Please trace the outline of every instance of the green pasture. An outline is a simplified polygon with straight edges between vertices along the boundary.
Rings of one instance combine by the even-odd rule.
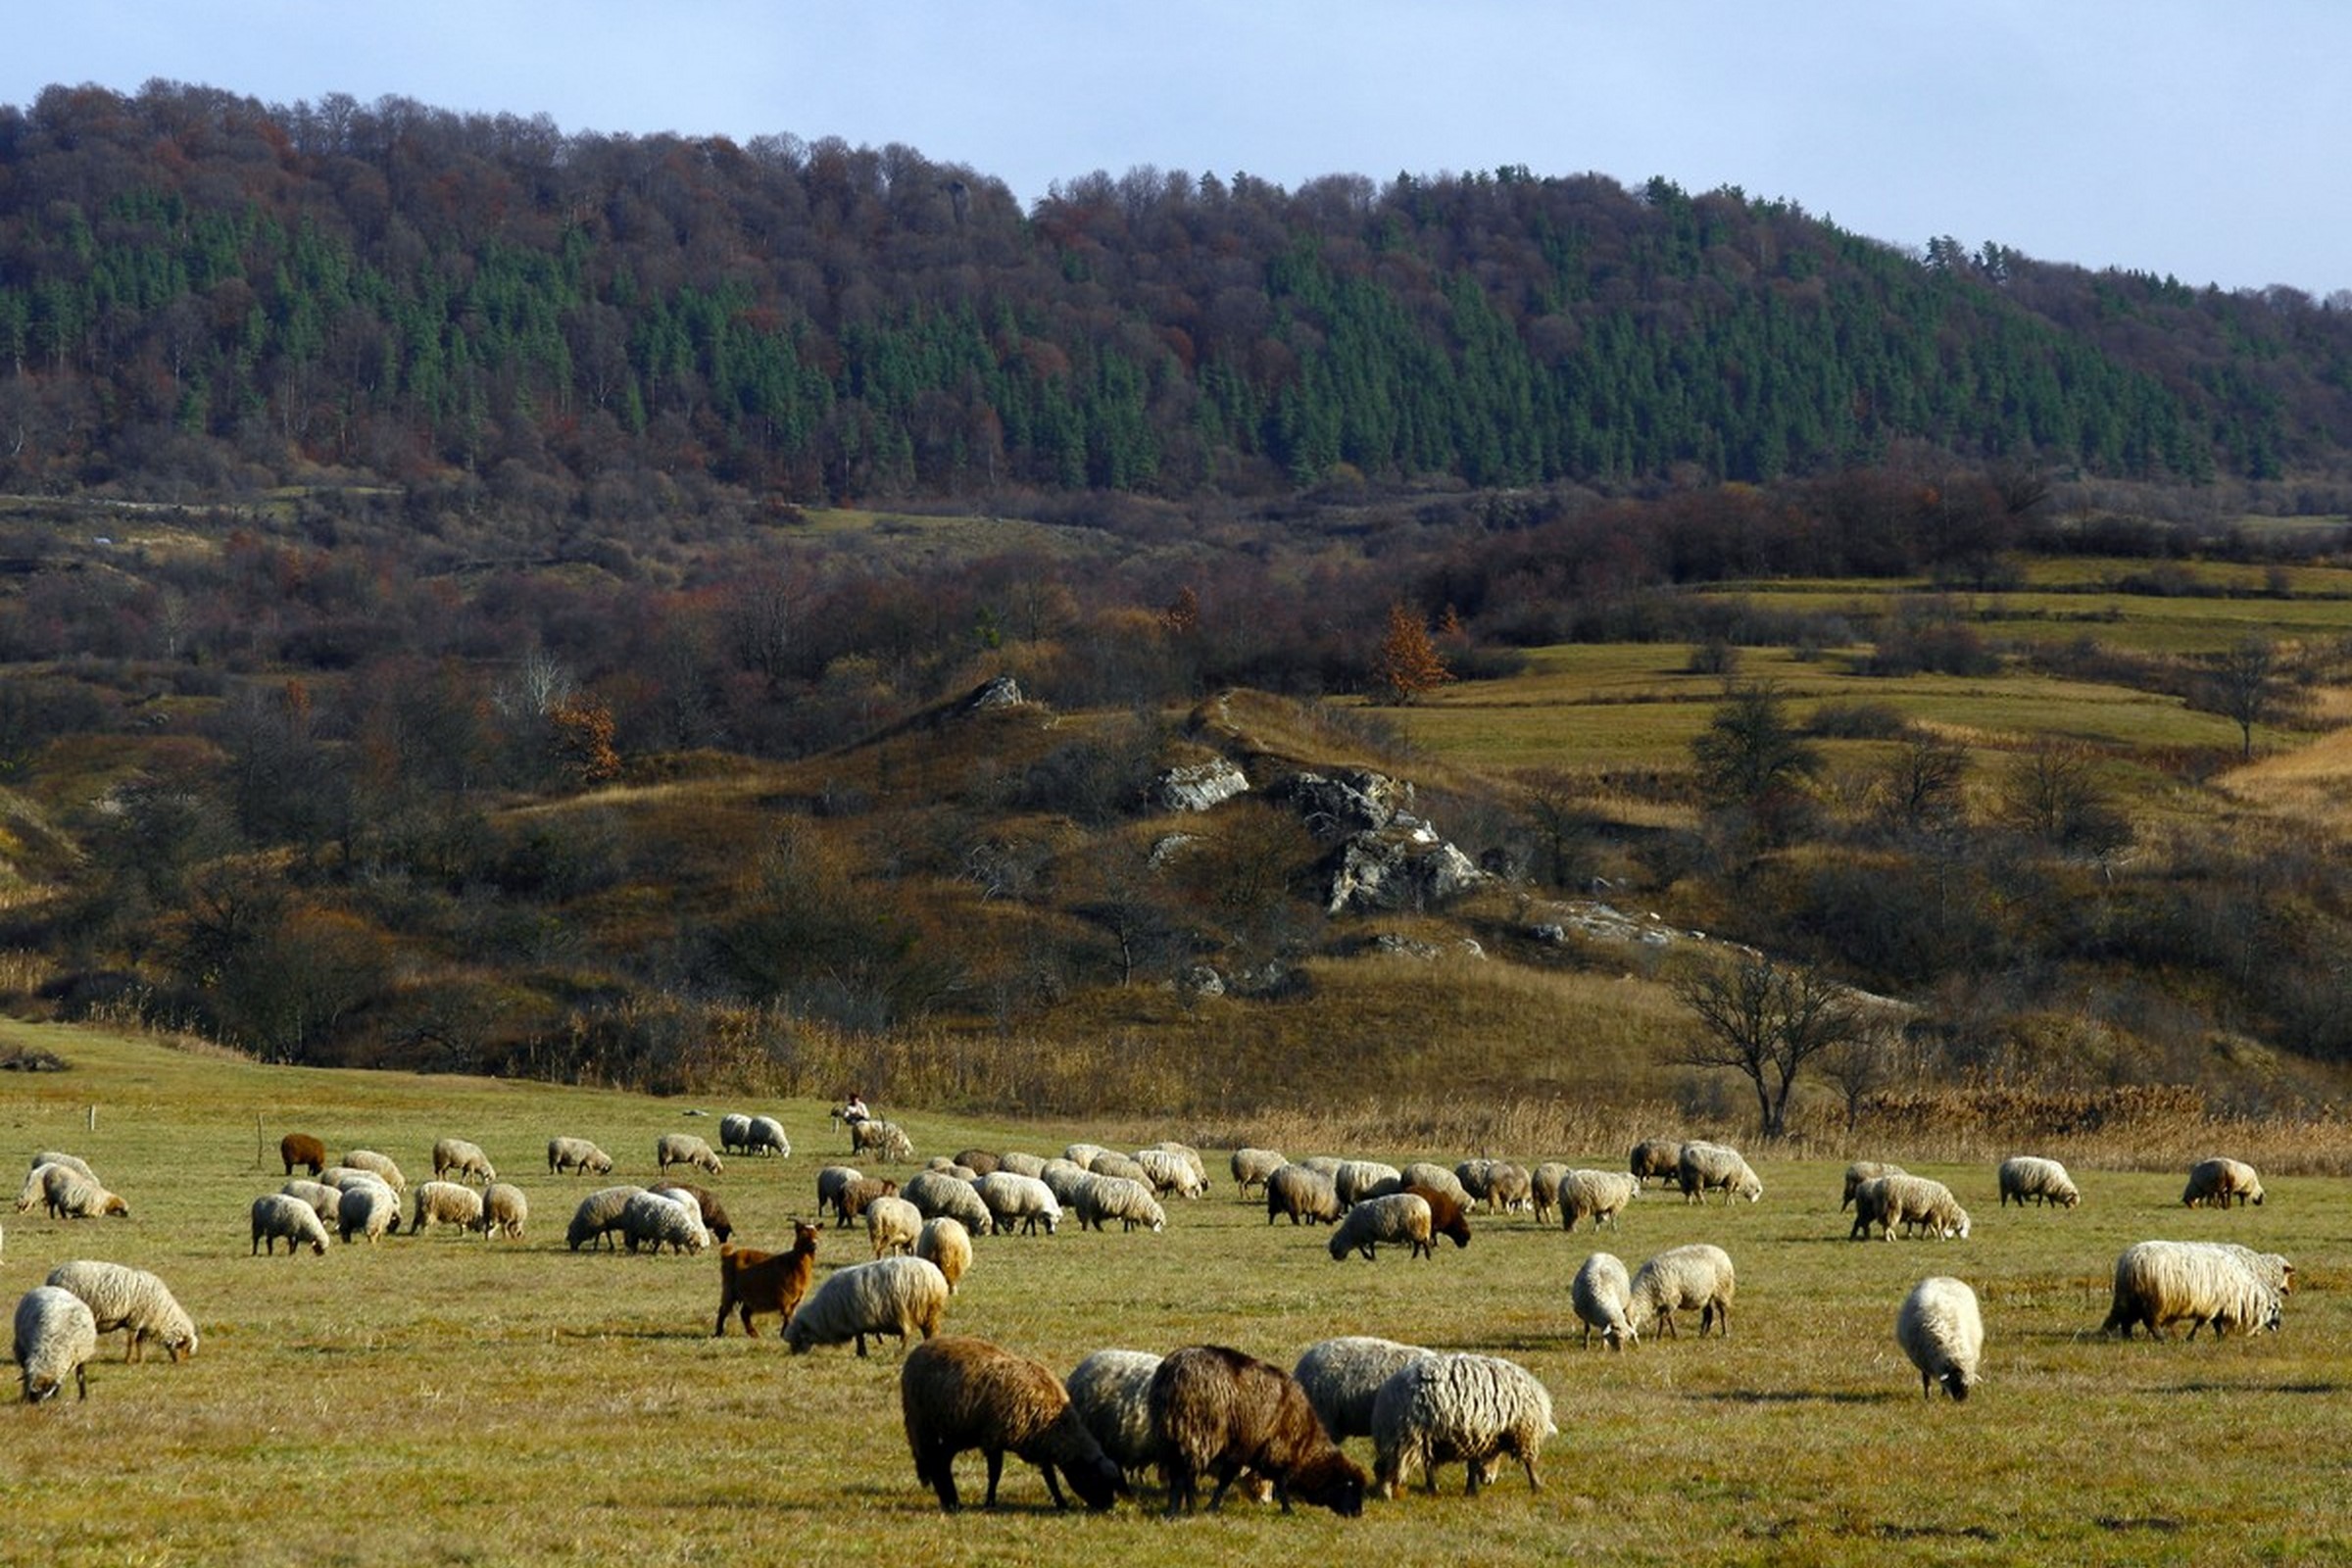
[[[1223,1516],[1160,1521],[1152,1490],[1104,1517],[1054,1514],[1033,1470],[1009,1461],[1001,1512],[943,1518],[914,1479],[897,1415],[897,1348],[790,1356],[772,1337],[711,1339],[717,1270],[711,1258],[569,1253],[561,1234],[589,1179],[547,1176],[542,1147],[557,1132],[596,1138],[641,1183],[660,1132],[716,1127],[689,1110],[764,1109],[784,1119],[796,1147],[789,1160],[730,1160],[716,1187],[751,1245],[777,1245],[810,1204],[815,1169],[845,1144],[818,1103],[705,1104],[517,1083],[272,1068],[50,1027],[5,1024],[0,1044],[54,1050],[72,1070],[0,1078],[0,1127],[20,1162],[38,1147],[80,1152],[132,1206],[129,1220],[61,1222],[9,1212],[1,1274],[12,1300],[61,1259],[96,1255],[157,1270],[200,1322],[204,1344],[188,1363],[95,1364],[88,1402],[0,1409],[0,1509],[12,1561],[337,1564],[779,1561],[1063,1564],[1488,1563],[2308,1562],[2352,1554],[2343,1456],[2352,1449],[2352,1334],[2344,1182],[2282,1176],[2260,1210],[2183,1211],[2178,1171],[2080,1169],[2081,1210],[2000,1210],[1989,1166],[1913,1166],[1948,1181],[1977,1218],[1968,1242],[1848,1242],[1837,1159],[1761,1162],[1762,1203],[1696,1208],[1652,1191],[1599,1244],[1628,1260],[1701,1238],[1725,1246],[1740,1270],[1731,1340],[1649,1342],[1620,1356],[1577,1345],[1565,1287],[1595,1240],[1519,1217],[1484,1218],[1468,1250],[1334,1263],[1318,1229],[1267,1224],[1223,1176],[1202,1202],[1173,1204],[1167,1233],[984,1239],[948,1323],[1067,1369],[1093,1348],[1223,1342],[1286,1365],[1320,1337],[1364,1332],[1519,1359],[1550,1388],[1559,1423],[1537,1494],[1512,1475],[1475,1499],[1448,1466],[1439,1494],[1373,1503],[1359,1521],[1234,1503]],[[436,1135],[470,1136],[532,1200],[531,1231],[519,1245],[444,1232],[291,1258],[248,1256],[247,1204],[282,1180],[273,1144],[289,1128],[389,1152],[419,1179]],[[2213,1344],[2102,1341],[2108,1267],[2123,1245],[2151,1236],[2235,1239],[2295,1257],[2301,1282],[2281,1335]],[[1965,1277],[1985,1303],[1984,1387],[1967,1405],[1927,1399],[1889,1336],[1896,1303],[1920,1276]],[[926,1155],[973,1143],[1052,1152],[1080,1135],[1128,1146],[1190,1128],[990,1124],[886,1104]],[[1610,1148],[1293,1151],[1453,1159],[1476,1152],[1614,1166],[1639,1135],[1713,1130],[1627,1126]],[[827,1265],[865,1255],[862,1234],[826,1231]]]

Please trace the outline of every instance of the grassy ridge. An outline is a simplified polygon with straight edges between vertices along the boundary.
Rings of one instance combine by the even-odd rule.
[[[2339,1457],[2352,1446],[2342,1180],[2280,1176],[2262,1210],[2182,1211],[2178,1170],[2082,1172],[2088,1201],[2074,1213],[1997,1209],[1986,1165],[1913,1165],[1951,1183],[1978,1220],[1969,1243],[1847,1243],[1835,1161],[1761,1160],[1762,1204],[1699,1210],[1653,1192],[1601,1244],[1633,1263],[1679,1241],[1718,1241],[1741,1270],[1734,1340],[1652,1344],[1618,1358],[1575,1345],[1565,1283],[1592,1243],[1520,1217],[1483,1221],[1473,1248],[1426,1262],[1332,1263],[1318,1230],[1270,1226],[1222,1180],[1202,1203],[1176,1205],[1167,1234],[985,1240],[949,1322],[1066,1368],[1094,1348],[1223,1341],[1286,1364],[1316,1338],[1360,1331],[1515,1357],[1550,1387],[1562,1426],[1535,1495],[1513,1479],[1467,1500],[1454,1466],[1436,1500],[1415,1494],[1352,1521],[1250,1508],[1171,1526],[1128,1505],[1107,1518],[1054,1517],[1032,1471],[1008,1464],[1003,1513],[941,1519],[914,1481],[898,1425],[895,1348],[861,1362],[843,1348],[793,1359],[773,1340],[710,1339],[716,1273],[710,1260],[570,1254],[560,1237],[585,1180],[547,1177],[540,1152],[554,1132],[594,1136],[641,1182],[659,1132],[692,1126],[686,1102],[481,1080],[271,1069],[127,1041],[5,1024],[0,1041],[55,1050],[74,1070],[0,1081],[6,1150],[77,1150],[132,1203],[130,1221],[65,1223],[10,1214],[1,1279],[11,1299],[65,1256],[108,1256],[162,1272],[204,1329],[202,1352],[184,1365],[98,1363],[88,1403],[0,1411],[0,1508],[17,1560],[312,1563],[791,1560],[1242,1564],[1275,1560],[1725,1561],[2307,1560],[2352,1549]],[[248,1257],[245,1205],[280,1182],[274,1137],[294,1126],[391,1152],[416,1178],[437,1134],[472,1136],[532,1198],[530,1237],[517,1246],[442,1233],[285,1260]],[[2152,1235],[2239,1239],[2295,1256],[2303,1279],[2281,1336],[2207,1347],[2099,1341],[2110,1260],[2130,1241]],[[1889,1337],[1895,1302],[1923,1273],[1958,1272],[1984,1297],[1989,1332],[1985,1389],[1970,1405],[1927,1404]],[[732,1160],[716,1186],[752,1244],[778,1242],[840,1140],[817,1102],[771,1103],[796,1143],[790,1161]],[[1051,1151],[1098,1126],[974,1124],[889,1105],[927,1154],[974,1143]],[[1624,1143],[1593,1147],[1499,1151],[1615,1166]],[[827,1231],[827,1265],[863,1256],[862,1236]],[[1369,1147],[1348,1152],[1452,1158],[1466,1150]]]

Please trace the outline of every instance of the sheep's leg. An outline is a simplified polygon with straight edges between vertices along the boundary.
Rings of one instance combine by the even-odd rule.
[[[1068,1502],[1061,1490],[1054,1464],[1050,1462],[1041,1462],[1039,1466],[1051,1497],[1057,1510],[1066,1510]]]
[[[1538,1461],[1535,1453],[1530,1450],[1521,1453],[1521,1459],[1531,1487],[1531,1491],[1542,1491],[1542,1485],[1538,1472]]]
[[[867,1356],[866,1339],[864,1334],[860,1333],[856,1336],[856,1354],[861,1358]]]
[[[1004,1460],[1004,1449],[991,1446],[983,1449],[986,1467],[987,1485],[983,1507],[993,1510],[996,1506]]]
[[[940,1444],[927,1444],[927,1456],[918,1460],[918,1478],[925,1480],[931,1485],[944,1512],[959,1511],[960,1503],[953,1471],[953,1452]]]

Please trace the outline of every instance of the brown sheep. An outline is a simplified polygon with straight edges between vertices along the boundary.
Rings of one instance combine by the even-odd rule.
[[[318,1139],[308,1134],[288,1133],[281,1138],[280,1152],[286,1177],[291,1177],[298,1165],[307,1167],[309,1174],[315,1178],[321,1173],[327,1162],[325,1145]]]
[[[974,1148],[961,1151],[953,1156],[954,1164],[970,1170],[977,1176],[984,1176],[1000,1169],[1002,1164],[1001,1156],[993,1152]]]
[[[1448,1237],[1458,1249],[1466,1248],[1472,1238],[1465,1206],[1453,1196],[1431,1187],[1412,1185],[1401,1190],[1423,1198],[1431,1211],[1431,1235]]]
[[[754,1314],[773,1312],[780,1316],[779,1332],[788,1321],[811,1283],[820,1230],[808,1222],[796,1222],[794,1247],[780,1254],[723,1245],[718,1252],[722,1291],[713,1337],[723,1337],[729,1310],[738,1311],[747,1337],[758,1337]]]
[[[1645,1185],[1649,1180],[1659,1178],[1671,1181],[1679,1177],[1681,1146],[1680,1141],[1651,1139],[1638,1144],[1632,1152],[1629,1160],[1629,1172]]]
[[[731,1220],[719,1199],[708,1189],[694,1184],[663,1179],[660,1186],[687,1193],[695,1199],[700,1207],[706,1228],[710,1230],[714,1241],[724,1245],[732,1236]]]
[[[1039,1467],[1056,1509],[1068,1506],[1055,1476],[1057,1468],[1091,1510],[1107,1509],[1126,1487],[1120,1467],[1105,1454],[1071,1403],[1060,1380],[1046,1365],[976,1338],[945,1335],[916,1346],[906,1356],[901,1379],[902,1408],[906,1436],[919,1479],[933,1488],[945,1512],[960,1506],[952,1468],[956,1453],[980,1447],[987,1465],[986,1507],[995,1508],[1004,1453],[1009,1450]]]
[[[875,1198],[896,1195],[899,1191],[898,1182],[885,1178],[861,1177],[843,1183],[834,1193],[833,1201],[837,1216],[837,1227],[846,1227],[863,1214],[865,1208]]]
[[[1368,1481],[1364,1471],[1332,1442],[1303,1390],[1287,1372],[1229,1348],[1198,1345],[1169,1354],[1152,1377],[1149,1398],[1152,1428],[1159,1442],[1170,1515],[1193,1510],[1200,1474],[1212,1471],[1218,1479],[1208,1506],[1218,1510],[1226,1491],[1246,1468],[1269,1479],[1284,1512],[1290,1511],[1292,1496],[1350,1518],[1361,1514]]]
[[[1304,1220],[1327,1224],[1337,1222],[1344,1211],[1331,1178],[1297,1163],[1278,1168],[1266,1180],[1268,1223],[1287,1215],[1295,1226]]]

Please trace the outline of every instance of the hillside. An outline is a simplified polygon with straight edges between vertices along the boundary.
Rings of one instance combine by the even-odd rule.
[[[1204,497],[1442,478],[1473,487],[1773,479],[1877,462],[1898,444],[2084,475],[2160,481],[2296,480],[2276,499],[2290,510],[2338,511],[2352,418],[2352,318],[2291,291],[2231,295],[1935,238],[1921,251],[1843,231],[1787,200],[1502,170],[1436,178],[1325,178],[1292,192],[1250,178],[1139,172],[1075,177],[1024,212],[987,173],[898,146],[567,134],[543,118],[462,116],[402,100],[269,105],[212,88],[158,82],[133,97],[61,85],[0,115],[0,489],[190,499],[297,481],[404,488],[412,525],[493,508],[543,536],[638,522],[699,486],[773,504],[1046,490]]]

